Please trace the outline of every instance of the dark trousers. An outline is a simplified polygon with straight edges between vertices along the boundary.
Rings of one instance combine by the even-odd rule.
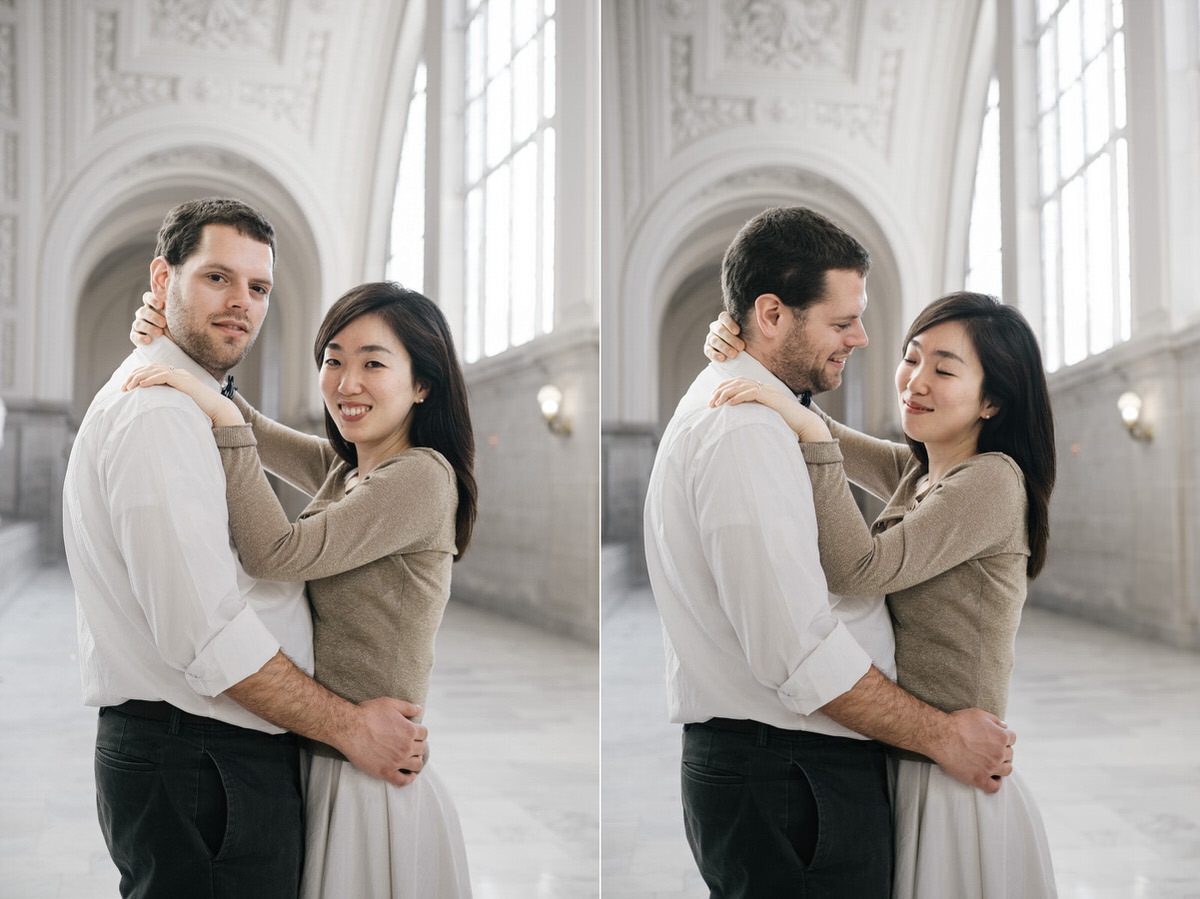
[[[120,872],[120,895],[149,899],[263,899],[267,897],[294,899],[298,894],[304,835],[299,750],[293,734],[271,735],[226,724],[149,720],[109,708],[100,711],[95,754],[98,817],[111,855]]]
[[[738,722],[750,733],[723,729],[713,723],[684,725],[681,775],[686,834],[692,851],[713,899],[778,899],[785,897],[835,897],[839,899],[889,899],[892,873],[892,825],[885,748],[876,742],[781,730],[752,722]]]

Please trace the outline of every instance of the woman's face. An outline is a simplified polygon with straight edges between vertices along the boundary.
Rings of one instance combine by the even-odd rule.
[[[974,454],[983,420],[997,411],[997,407],[983,397],[984,371],[964,326],[960,321],[947,321],[931,327],[917,335],[911,340],[896,371],[896,384],[904,432],[911,438],[926,445],[927,449],[969,449],[969,454]]]
[[[321,392],[327,409],[345,440],[354,443],[362,465],[365,456],[375,464],[409,446],[409,435],[413,405],[427,394],[425,386],[414,382],[410,357],[404,345],[379,315],[372,313],[358,317],[336,334],[325,348],[319,379]]]

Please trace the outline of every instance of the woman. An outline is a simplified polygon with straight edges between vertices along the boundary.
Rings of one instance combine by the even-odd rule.
[[[210,417],[226,474],[230,526],[246,571],[257,578],[306,581],[313,614],[315,678],[350,702],[391,695],[423,706],[427,695],[435,637],[449,593],[451,563],[469,544],[476,508],[473,441],[464,381],[447,324],[439,308],[424,296],[388,282],[362,284],[343,295],[326,314],[314,344],[328,439],[295,432],[257,413],[243,400],[231,401],[184,372],[152,365],[134,371],[125,389],[165,384],[188,393]],[[471,895],[465,851],[455,808],[432,766],[427,764],[412,784],[399,788],[360,772],[331,747],[314,743],[306,797],[307,843],[301,897],[462,897]],[[295,523],[289,521],[264,475],[264,467],[314,497]],[[156,336],[162,323],[154,310],[144,308],[134,329]]]
[[[989,296],[964,292],[946,296],[927,307],[910,326],[896,373],[896,388],[907,446],[870,438],[809,410],[777,390],[741,378],[725,383],[714,393],[713,404],[758,401],[780,412],[799,436],[813,486],[822,563],[831,591],[853,595],[886,593],[895,628],[898,683],[915,696],[944,711],[977,706],[1004,718],[1017,629],[1029,579],[1040,573],[1046,559],[1049,499],[1055,476],[1054,425],[1037,341],[1021,313]],[[895,840],[894,897],[1044,897],[1057,895],[1041,816],[1016,773],[992,796],[951,778],[928,759],[897,751],[894,804]],[[883,512],[868,529],[849,491],[848,478],[888,502]],[[710,339],[717,352],[732,354],[732,348]]]

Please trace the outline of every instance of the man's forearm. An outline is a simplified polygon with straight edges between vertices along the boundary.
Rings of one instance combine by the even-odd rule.
[[[837,722],[863,735],[885,743],[932,757],[945,742],[951,716],[926,704],[896,685],[873,665],[853,688],[822,707],[821,711]]]
[[[868,737],[928,756],[953,777],[988,792],[1000,790],[999,778],[1011,773],[1013,733],[995,716],[981,709],[964,709],[947,714],[924,703],[894,684],[873,666],[851,689],[824,706],[822,710],[836,721]]]
[[[284,729],[339,748],[353,730],[355,706],[323,687],[306,674],[280,651],[254,674],[227,689],[225,694],[256,715]]]
[[[394,698],[381,697],[354,704],[337,696],[308,677],[280,651],[258,671],[226,690],[225,694],[255,714],[287,730],[333,746],[360,770],[398,786],[408,785],[423,766],[427,729],[410,719],[420,714],[420,707]]]

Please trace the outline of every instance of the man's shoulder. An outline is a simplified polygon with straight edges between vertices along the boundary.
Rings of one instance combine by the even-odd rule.
[[[139,387],[126,391],[120,389],[125,377],[119,368],[108,383],[96,394],[80,429],[95,428],[108,434],[114,434],[135,427],[141,432],[152,432],[159,429],[184,430],[203,436],[211,433],[211,420],[187,394],[166,386]]]

